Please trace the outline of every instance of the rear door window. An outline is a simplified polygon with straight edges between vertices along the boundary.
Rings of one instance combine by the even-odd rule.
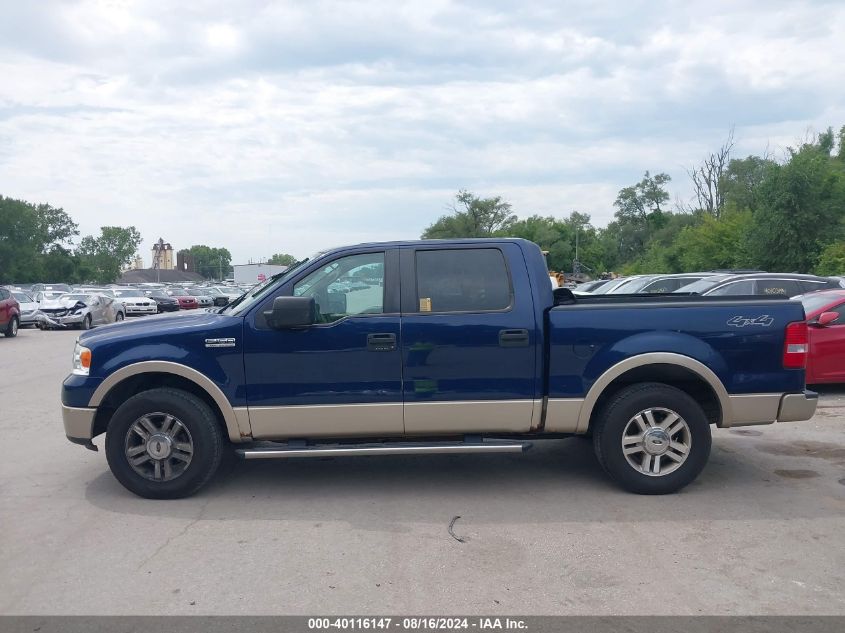
[[[764,295],[779,295],[791,297],[803,293],[802,287],[799,281],[786,279],[757,279],[757,294]]]
[[[510,277],[503,254],[498,248],[475,248],[473,249],[421,250],[416,252],[417,302],[416,308],[418,312],[477,312],[506,310],[511,306],[513,294]]]

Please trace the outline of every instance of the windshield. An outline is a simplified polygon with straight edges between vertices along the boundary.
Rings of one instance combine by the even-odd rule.
[[[21,303],[32,303],[33,299],[28,295],[24,293],[20,292],[13,292],[12,294],[17,301]]]
[[[593,291],[593,294],[605,294],[624,284],[629,282],[633,279],[628,277],[625,278],[619,278],[611,281],[605,284]]]
[[[305,259],[286,270],[273,276],[252,288],[226,306],[220,312],[224,314],[236,315],[241,314],[248,309],[258,301],[264,298],[268,292],[276,287],[280,281],[302,268],[308,263],[323,256],[326,253],[320,252],[311,257]]]
[[[639,278],[620,285],[610,291],[611,294],[633,294],[638,292],[649,283],[655,279],[655,276],[646,276]]]
[[[64,294],[59,297],[59,300],[66,300],[81,301],[85,302],[89,296],[84,294]]]
[[[729,275],[713,275],[699,280],[681,287],[674,291],[675,292],[691,293],[700,294],[714,287],[719,283],[729,277]]]

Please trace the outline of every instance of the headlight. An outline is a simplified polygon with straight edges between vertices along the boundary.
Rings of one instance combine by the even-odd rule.
[[[87,376],[89,373],[92,355],[90,349],[82,346],[77,342],[73,354],[73,374]]]

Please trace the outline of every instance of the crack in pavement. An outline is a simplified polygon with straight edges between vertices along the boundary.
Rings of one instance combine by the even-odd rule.
[[[203,504],[195,518],[191,520],[176,534],[167,538],[153,553],[138,564],[135,571],[140,571],[142,567],[143,567],[155,558],[167,547],[174,541],[187,533],[188,530],[190,529],[202,519],[207,508],[211,501],[210,497]]]

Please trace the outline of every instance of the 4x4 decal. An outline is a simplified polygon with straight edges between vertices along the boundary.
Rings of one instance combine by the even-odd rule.
[[[739,328],[749,326],[757,326],[768,327],[773,324],[774,320],[770,315],[762,315],[758,317],[751,317],[735,316],[727,321],[727,325],[730,326]]]

